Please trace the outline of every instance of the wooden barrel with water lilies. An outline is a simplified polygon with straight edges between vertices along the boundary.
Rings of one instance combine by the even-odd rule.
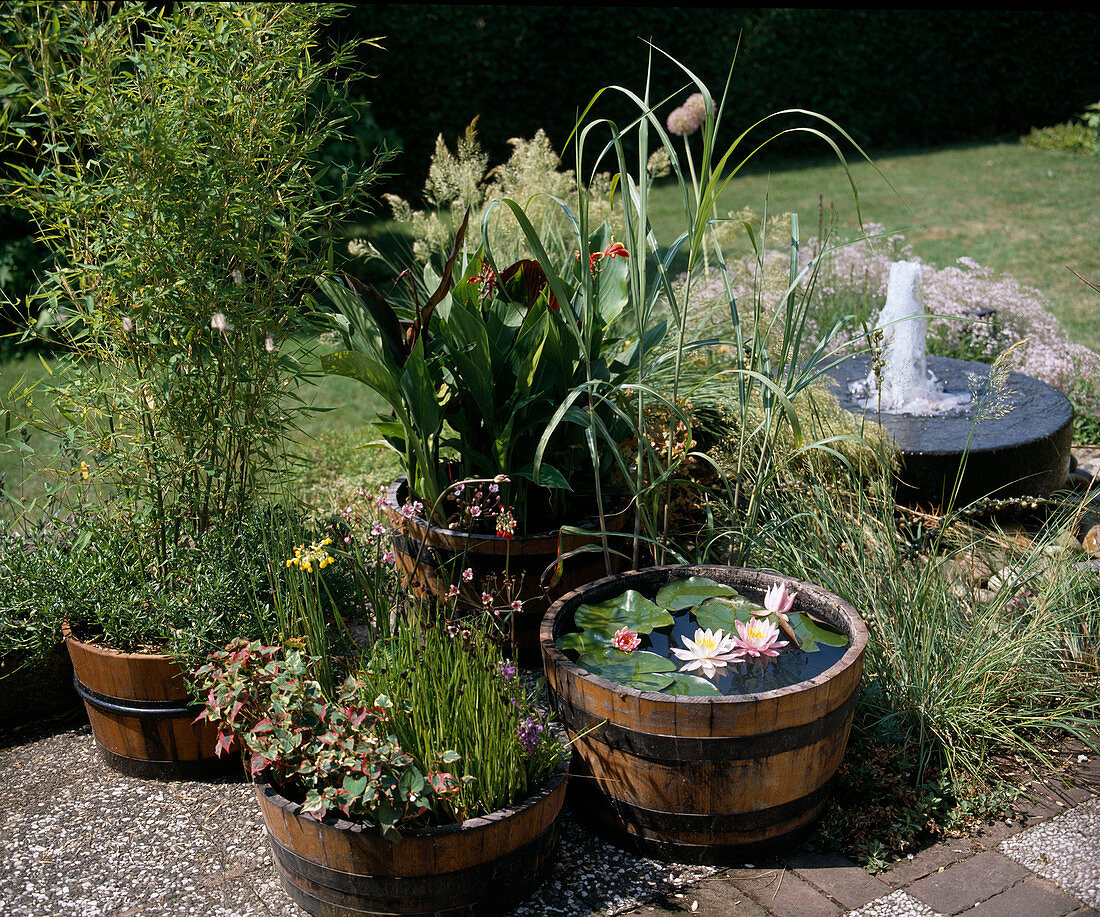
[[[217,728],[206,721],[194,722],[204,706],[192,701],[179,666],[168,655],[125,653],[78,640],[66,624],[62,630],[74,670],[74,687],[83,700],[97,745],[104,759],[113,768],[129,775],[150,778],[202,778],[241,769],[240,755],[235,751],[216,757]]]
[[[758,570],[699,565],[654,567],[605,578],[567,594],[553,604],[543,622],[541,644],[551,706],[572,737],[575,754],[571,798],[578,815],[617,840],[651,855],[687,862],[727,862],[795,838],[821,813],[846,747],[858,692],[867,637],[865,625],[850,604],[818,587]],[[838,661],[813,679],[763,693],[712,697],[677,696],[639,691],[597,676],[571,661],[555,641],[573,628],[573,616],[580,605],[606,601],[632,589],[651,599],[664,584],[694,575],[734,587],[744,597],[760,603],[767,588],[778,582],[797,592],[794,610],[809,612],[847,636],[849,644]]]
[[[386,510],[393,529],[392,538],[395,562],[406,585],[424,599],[444,603],[452,586],[460,587],[459,608],[471,611],[480,608],[482,592],[493,596],[491,606],[505,619],[507,632],[523,666],[538,668],[541,664],[539,645],[541,620],[553,599],[622,567],[621,559],[616,553],[603,554],[598,520],[586,522],[578,533],[562,530],[509,538],[460,532],[425,522],[422,518],[407,517],[399,511],[409,495],[405,478],[399,478],[386,493]],[[627,523],[629,514],[624,511],[604,517],[608,532],[622,532]],[[622,539],[611,539],[610,549],[625,550]],[[469,569],[473,577],[464,582],[458,571]],[[513,615],[509,606],[516,599],[521,609]]]
[[[301,806],[281,796],[270,784],[257,784],[256,790],[278,873],[290,897],[308,913],[328,917],[340,915],[479,915],[507,911],[533,892],[543,882],[553,863],[559,836],[559,815],[565,799],[568,769],[566,758],[549,780],[522,802],[460,824],[404,830],[397,844],[383,838],[378,829],[330,816],[320,821],[301,812]]]

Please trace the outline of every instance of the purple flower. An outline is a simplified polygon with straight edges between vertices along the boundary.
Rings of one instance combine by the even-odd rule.
[[[506,678],[513,678],[517,673],[517,668],[513,662],[506,661],[501,664],[501,675]]]
[[[530,754],[536,750],[541,741],[541,734],[543,730],[543,726],[530,717],[526,717],[519,725],[517,730],[520,743],[525,753]]]

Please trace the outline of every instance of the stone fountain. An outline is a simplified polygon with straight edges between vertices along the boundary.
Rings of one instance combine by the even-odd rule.
[[[1016,372],[1008,372],[1004,392],[998,397],[991,384],[991,366],[977,362],[926,356],[927,321],[920,295],[920,263],[900,262],[892,264],[886,304],[875,327],[882,332],[880,363],[867,354],[842,359],[827,368],[842,408],[882,424],[900,451],[902,465],[897,490],[898,499],[911,504],[943,507],[954,486],[964,453],[969,452],[955,505],[960,506],[987,495],[999,498],[1047,495],[1065,485],[1069,468],[1073,413],[1068,399],[1057,390],[1035,378]],[[998,411],[990,408],[994,401],[1001,402]]]

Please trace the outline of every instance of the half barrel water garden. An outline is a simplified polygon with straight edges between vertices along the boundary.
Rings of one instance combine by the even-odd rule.
[[[335,169],[330,152],[345,140],[346,73],[367,41],[318,50],[340,10],[324,5],[177,4],[159,8],[11,5],[13,82],[3,125],[18,157],[4,199],[27,213],[53,254],[26,305],[48,376],[15,385],[1,403],[6,441],[19,442],[21,490],[3,490],[0,579],[7,591],[0,654],[56,682],[42,697],[85,706],[95,744],[109,768],[145,779],[199,779],[213,771],[251,782],[282,887],[308,913],[480,914],[522,903],[552,869],[565,813],[629,849],[677,863],[733,862],[813,838],[873,864],[995,807],[1008,755],[1041,766],[1050,743],[1069,734],[1096,746],[1098,656],[1100,519],[1096,480],[1071,468],[1071,431],[1095,390],[1065,382],[1100,366],[1096,353],[1045,337],[1070,363],[1044,376],[1023,343],[1037,310],[966,311],[990,298],[863,223],[850,160],[875,166],[842,125],[805,110],[775,112],[736,136],[723,121],[737,85],[717,96],[686,66],[670,59],[674,88],[652,63],[643,86],[597,92],[567,140],[568,170],[544,134],[513,142],[512,158],[490,169],[472,123],[453,153],[440,137],[421,209],[389,195],[412,246],[395,261],[366,239],[342,240],[339,226],[371,201],[386,159]],[[796,213],[765,217],[727,209],[745,164],[792,134],[826,146],[853,192],[854,239],[804,235]],[[929,371],[949,382],[951,403],[921,415]],[[873,830],[858,826],[854,807],[882,814]]]

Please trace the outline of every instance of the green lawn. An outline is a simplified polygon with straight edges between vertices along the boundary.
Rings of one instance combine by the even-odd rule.
[[[859,193],[863,220],[904,232],[917,255],[942,268],[963,255],[1039,289],[1050,300],[1050,308],[1075,340],[1100,351],[1100,296],[1075,277],[1068,268],[1095,282],[1100,281],[1100,196],[1100,158],[1031,149],[1017,143],[978,145],[882,157],[875,162],[880,174],[867,162],[850,163]],[[360,384],[329,377],[302,393],[313,406],[330,409],[305,418],[301,440],[306,457],[305,473],[318,500],[326,487],[341,495],[357,480],[373,484],[395,473],[396,463],[378,447],[371,447],[367,425],[380,407],[376,397]],[[772,166],[771,172],[757,166],[732,181],[719,207],[720,214],[749,207],[761,213],[766,199],[769,213],[798,211],[805,236],[817,231],[819,200],[836,207],[843,232],[856,232],[855,208],[844,172],[834,159],[793,166],[765,155],[759,161]],[[658,239],[667,244],[681,232],[682,214],[676,186],[666,183],[656,188],[650,205]],[[0,364],[0,410],[9,389],[22,377],[41,378],[46,374],[36,357]],[[0,474],[9,491],[18,491],[25,468],[17,452],[5,452],[0,438]],[[378,236],[396,229],[393,223],[380,222],[354,231]],[[41,438],[31,437],[31,444],[42,445]]]
[[[1040,290],[1073,340],[1100,351],[1100,294],[1089,288],[1069,270],[1100,284],[1100,158],[1032,149],[1016,143],[959,147],[878,158],[875,163],[886,180],[864,161],[849,164],[859,193],[862,218],[905,233],[917,256],[942,268],[964,256]],[[852,195],[843,171],[833,159],[819,165],[745,174],[732,182],[723,201],[729,210],[750,206],[760,211],[767,196],[769,212],[799,211],[804,232],[816,231],[819,194],[840,213],[841,225],[853,233],[857,224]]]

